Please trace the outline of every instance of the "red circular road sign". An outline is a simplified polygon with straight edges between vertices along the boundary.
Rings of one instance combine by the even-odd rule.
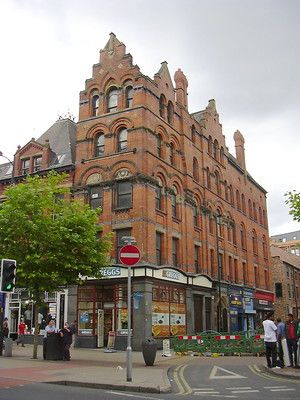
[[[140,260],[141,259],[141,255],[140,251],[138,247],[133,245],[124,245],[120,250],[120,261],[124,264],[129,266],[137,264]]]

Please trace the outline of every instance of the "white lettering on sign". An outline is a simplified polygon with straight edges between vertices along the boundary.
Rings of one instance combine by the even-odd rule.
[[[163,271],[162,275],[167,278],[171,279],[180,280],[180,273],[176,271],[172,271],[164,270]]]
[[[120,254],[122,258],[138,258],[141,256],[137,253],[122,253]]]
[[[104,267],[106,268],[102,268],[101,271],[100,270],[102,276],[111,277],[115,276],[119,276],[121,275],[121,271],[120,267]]]
[[[268,301],[264,300],[259,300],[259,304],[264,305],[268,305]]]

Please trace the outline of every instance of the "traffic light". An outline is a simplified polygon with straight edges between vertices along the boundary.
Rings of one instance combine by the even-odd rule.
[[[16,260],[5,259],[1,259],[1,267],[0,288],[0,292],[10,293],[14,292],[16,273]]]

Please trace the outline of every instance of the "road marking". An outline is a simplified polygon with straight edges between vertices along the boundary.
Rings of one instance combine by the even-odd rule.
[[[239,393],[250,393],[259,392],[259,390],[235,390],[233,391],[231,392],[236,394]]]
[[[191,388],[188,384],[184,377],[183,372],[188,365],[187,364],[185,365],[181,365],[174,370],[174,380],[177,385],[179,389],[179,392],[175,395],[189,394],[193,393]]]
[[[215,391],[204,391],[202,392],[195,392],[194,395],[207,394],[218,394],[221,392]]]
[[[228,387],[225,389],[232,390],[237,390],[242,389],[240,390],[245,389],[252,389],[252,387]]]
[[[209,378],[210,379],[243,379],[247,377],[240,375],[236,373],[225,369],[217,366],[214,366],[211,371]],[[223,372],[224,374],[224,372],[228,375],[217,375],[217,371],[219,370]]]
[[[263,387],[266,389],[273,389],[282,388],[286,388],[286,385],[282,386],[273,386]]]
[[[141,398],[151,400],[163,400],[163,399],[155,397],[145,396],[132,394],[128,394],[123,392],[122,393],[113,391],[107,391],[105,392],[109,393],[122,396],[132,397],[137,398]]]
[[[296,389],[292,388],[279,388],[281,389],[277,388],[279,389],[271,389],[269,390],[273,392],[286,391],[293,391]]]

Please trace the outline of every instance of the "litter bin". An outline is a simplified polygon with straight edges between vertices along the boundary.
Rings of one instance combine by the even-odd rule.
[[[46,350],[45,359],[48,360],[62,360],[63,358],[63,344],[62,339],[59,334],[55,333],[51,333],[47,335],[46,342]]]
[[[157,343],[155,339],[153,338],[147,338],[142,341],[142,352],[145,363],[148,366],[153,366],[155,360],[157,348]]]

